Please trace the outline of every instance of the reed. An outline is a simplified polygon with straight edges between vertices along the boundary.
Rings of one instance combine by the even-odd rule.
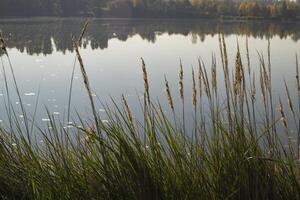
[[[184,80],[184,74],[183,67],[181,59],[180,60],[179,80],[179,90],[180,98],[182,102],[182,117],[183,131],[184,135],[186,133],[185,126],[185,109],[184,88],[184,83],[183,78]]]
[[[144,62],[143,58],[141,58],[142,62],[142,70],[143,74],[144,86],[144,91],[146,99],[146,100],[148,103],[149,105],[151,101],[150,100],[149,84],[148,80],[148,76],[145,62]]]
[[[112,99],[113,107],[104,106],[108,120],[104,124],[96,110],[88,75],[79,50],[80,40],[73,40],[77,60],[82,74],[83,84],[88,95],[94,121],[84,121],[79,113],[70,131],[62,127],[62,123],[49,114],[49,129],[42,129],[36,124],[37,131],[30,130],[36,137],[27,134],[26,128],[19,123],[16,111],[10,102],[6,102],[12,128],[0,128],[0,198],[6,199],[210,199],[300,199],[299,166],[299,115],[300,109],[293,98],[293,91],[284,80],[283,85],[286,95],[286,101],[289,111],[284,110],[283,97],[279,98],[272,93],[271,80],[271,57],[266,66],[262,53],[258,54],[260,73],[255,73],[248,57],[247,70],[243,65],[243,59],[238,45],[234,66],[229,66],[224,35],[219,35],[219,44],[223,74],[217,75],[218,64],[214,53],[211,62],[211,71],[206,70],[208,65],[199,59],[197,73],[192,68],[191,79],[191,88],[184,87],[184,72],[181,60],[178,79],[180,104],[176,105],[175,97],[166,76],[164,82],[167,103],[174,115],[171,119],[160,103],[152,100],[149,90],[149,77],[144,60],[142,58],[142,72],[144,87],[144,105],[140,107],[144,118],[135,118],[140,113],[133,113],[125,95],[121,96],[121,107]],[[299,77],[298,60],[296,55],[296,88],[299,104]],[[191,103],[185,105],[185,92],[191,94]],[[1,50],[6,52],[4,39],[0,37]],[[273,113],[272,103],[278,106],[278,116]],[[296,136],[291,131],[291,120],[297,129]],[[193,119],[191,127],[186,127],[185,121]],[[182,113],[176,112],[177,106],[182,106]],[[224,85],[225,95],[218,93]],[[292,136],[297,138],[297,144],[292,143]],[[184,111],[189,104],[191,113]],[[87,24],[83,29],[81,35],[87,30]],[[223,76],[224,82],[220,81],[219,76]],[[28,124],[33,121],[24,118]],[[255,86],[260,83],[260,90]],[[263,96],[258,99],[258,93]],[[5,61],[1,64],[5,68]],[[263,109],[257,105],[262,105]]]
[[[126,112],[128,116],[129,123],[134,127],[133,115],[126,99],[124,95],[122,95],[122,100],[126,110]]]
[[[173,100],[173,96],[172,98],[171,91],[169,85],[169,83],[165,75],[164,79],[165,77],[165,85],[166,95],[168,102],[169,105],[172,111],[173,116],[174,120],[175,129],[177,130],[177,125],[176,114],[174,105]]]

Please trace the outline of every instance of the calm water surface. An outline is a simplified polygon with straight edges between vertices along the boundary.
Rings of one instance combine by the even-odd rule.
[[[191,71],[192,67],[198,70],[197,59],[201,57],[209,69],[211,64],[211,56],[214,52],[217,58],[218,72],[220,77],[221,69],[219,55],[218,32],[224,33],[228,47],[230,66],[234,63],[236,51],[236,42],[239,41],[245,63],[245,45],[246,35],[248,35],[251,61],[252,67],[257,70],[259,66],[257,52],[263,52],[267,58],[267,42],[270,38],[274,89],[275,95],[280,96],[283,90],[282,79],[286,78],[289,85],[294,86],[295,53],[300,53],[300,24],[261,23],[229,22],[219,23],[211,21],[163,20],[115,20],[101,19],[91,21],[84,39],[84,46],[80,49],[97,103],[97,108],[104,116],[102,103],[110,103],[110,97],[119,100],[122,93],[126,95],[132,109],[139,109],[138,99],[143,95],[143,86],[140,57],[143,57],[146,63],[150,80],[151,97],[161,99],[162,105],[166,108],[164,89],[164,74],[168,77],[174,96],[178,97],[178,81],[179,59],[182,59],[184,66],[186,88],[191,88]],[[26,110],[33,115],[38,98],[38,107],[36,120],[39,124],[47,124],[47,117],[44,107],[48,108],[51,114],[58,118],[65,118],[68,104],[68,94],[75,55],[72,46],[71,35],[79,36],[84,19],[24,19],[20,20],[12,19],[0,19],[0,27],[7,41],[8,50],[14,69]],[[90,118],[90,108],[83,84],[78,64],[75,69],[74,84],[72,95],[72,116],[75,116],[75,111],[81,113],[84,118]],[[0,87],[0,118],[3,124],[6,120],[5,101],[7,100],[3,75],[3,70],[1,70]],[[15,94],[11,91],[11,101],[17,110],[19,102]],[[7,75],[9,72],[9,66],[6,58],[2,56]],[[12,77],[8,75],[9,87],[13,91]],[[186,89],[187,100],[190,95],[190,90]],[[175,97],[175,101],[179,103],[179,99]]]

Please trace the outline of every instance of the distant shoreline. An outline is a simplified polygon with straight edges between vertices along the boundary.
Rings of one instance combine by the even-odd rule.
[[[256,18],[234,17],[223,17],[217,18],[201,17],[195,18],[191,17],[191,18],[186,17],[182,18],[168,17],[160,17],[154,18],[142,17],[138,18],[120,17],[100,17],[78,16],[61,16],[63,17],[55,16],[23,16],[25,17],[19,16],[9,16],[5,17],[0,17],[0,22],[16,21],[37,20],[37,21],[44,20],[51,20],[49,21],[58,20],[65,20],[80,19],[101,20],[109,20],[140,21],[156,21],[160,20],[169,21],[204,21],[225,22],[260,22],[287,23],[291,23],[296,24],[300,23],[300,18],[298,19],[292,20],[276,19],[272,19],[266,18],[268,19]]]

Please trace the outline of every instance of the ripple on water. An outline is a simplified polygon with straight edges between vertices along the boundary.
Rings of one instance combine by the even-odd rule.
[[[35,96],[35,93],[33,92],[27,92],[29,93],[24,93],[25,96]]]
[[[35,59],[36,64],[37,63],[39,63],[43,62],[43,59],[37,58],[39,59]]]

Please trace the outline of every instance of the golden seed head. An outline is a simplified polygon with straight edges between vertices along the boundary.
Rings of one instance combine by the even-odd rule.
[[[150,102],[149,87],[148,77],[145,63],[143,59],[144,58],[141,58],[142,62],[143,79],[144,81],[144,88],[146,96],[146,98],[148,101],[149,104]]]
[[[174,107],[173,100],[172,98],[170,89],[166,76],[165,77],[165,81],[166,93],[168,101],[169,104],[172,110],[174,111]]]
[[[202,71],[201,67],[202,69],[201,64],[199,60],[199,69],[198,74],[199,88],[199,94],[201,98],[202,94],[202,80],[203,82],[202,77]]]
[[[180,59],[180,64],[179,79],[179,87],[180,97],[183,101],[184,97],[184,89],[183,80],[184,74],[183,69],[182,62]]]
[[[122,95],[122,100],[124,104],[128,117],[130,124],[133,125],[134,124],[133,121],[133,116],[130,108],[126,99],[124,95]]]
[[[279,100],[279,108],[280,116],[280,120],[284,128],[287,128],[287,122],[283,108],[282,103],[280,98]]]
[[[235,70],[235,79],[234,86],[235,86],[234,90],[236,95],[241,95],[242,91],[241,92],[242,88],[242,78],[243,74],[242,69],[242,64],[241,57],[239,49],[238,48],[237,56],[236,54]]]
[[[194,71],[192,68],[192,92],[193,90],[192,97],[192,104],[195,108],[197,104],[197,94],[196,85],[194,73]]]

